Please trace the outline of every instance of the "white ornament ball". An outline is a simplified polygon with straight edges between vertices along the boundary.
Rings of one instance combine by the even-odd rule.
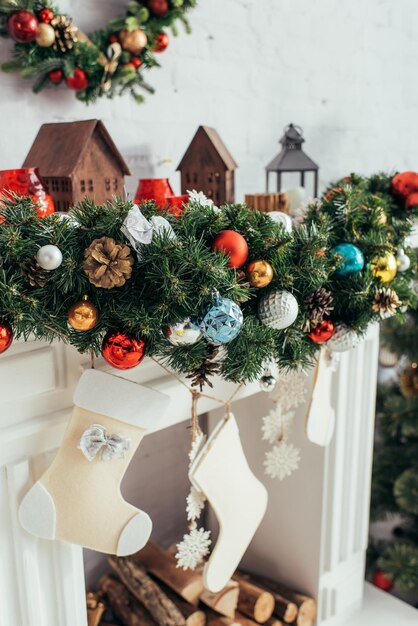
[[[40,247],[35,258],[40,267],[48,271],[55,270],[61,265],[63,258],[62,254],[60,250],[57,246],[50,244]]]
[[[390,350],[385,346],[381,346],[379,352],[379,365],[388,368],[392,368],[396,366],[399,360],[398,355]]]
[[[183,345],[191,345],[197,342],[201,338],[202,334],[199,327],[188,318],[182,322],[170,326],[168,338],[171,343],[176,346]]]
[[[275,222],[282,225],[287,233],[292,232],[293,225],[291,217],[287,214],[280,211],[273,211],[268,213],[269,217]]]
[[[352,329],[342,323],[335,326],[335,331],[332,337],[327,341],[326,346],[330,350],[336,352],[344,352],[354,348],[359,344],[361,340],[361,336]]]
[[[283,329],[289,327],[297,319],[299,308],[296,298],[289,291],[273,291],[263,296],[260,300],[258,312],[262,323],[274,329]]]
[[[398,270],[399,272],[403,272],[409,269],[411,263],[410,258],[403,250],[399,250],[396,258]]]

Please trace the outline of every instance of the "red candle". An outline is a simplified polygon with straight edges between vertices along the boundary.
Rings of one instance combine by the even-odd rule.
[[[43,218],[55,211],[54,204],[51,197],[46,191],[37,168],[21,168],[17,169],[0,171],[0,195],[4,195],[10,198],[15,194],[26,197],[30,197],[37,206],[37,217]]]
[[[184,194],[176,196],[174,195],[167,197],[167,208],[168,212],[176,216],[181,216],[184,210],[184,205],[188,203],[189,198],[188,194]]]
[[[138,203],[149,200],[154,200],[160,208],[165,208],[167,204],[167,198],[174,195],[174,193],[167,178],[156,178],[152,179],[140,179],[138,185],[134,201]]]

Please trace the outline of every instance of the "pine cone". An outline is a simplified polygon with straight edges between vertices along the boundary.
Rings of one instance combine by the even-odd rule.
[[[311,329],[312,326],[314,328],[323,322],[324,317],[329,315],[333,310],[333,297],[331,293],[324,288],[320,288],[305,298],[305,304],[308,318],[305,329],[308,333]]]
[[[73,48],[75,42],[77,42],[77,28],[72,23],[71,19],[64,15],[55,15],[49,24],[54,28],[55,34],[55,40],[53,46],[55,50],[64,53]]]
[[[214,387],[209,378],[219,373],[220,369],[220,364],[212,361],[219,354],[219,348],[212,346],[208,346],[209,353],[199,366],[190,374],[185,377],[191,379],[192,386],[199,386],[201,392],[205,383],[207,384],[212,388]]]
[[[25,278],[31,287],[44,287],[47,281],[48,277],[47,271],[40,267],[35,258],[30,259],[23,263],[22,268],[22,272]]]
[[[379,314],[382,319],[389,317],[395,314],[397,309],[400,307],[401,303],[397,294],[393,289],[387,288],[379,288],[376,292],[373,304],[372,309],[375,313]]]
[[[418,396],[418,367],[411,367],[403,373],[400,377],[400,387],[402,394],[406,397],[414,397]]]
[[[115,287],[120,287],[124,285],[126,280],[130,278],[134,261],[129,247],[125,244],[116,242],[113,238],[103,237],[102,238],[93,240],[89,247],[85,250],[84,255],[85,259],[83,268],[91,283],[97,287],[108,289]]]

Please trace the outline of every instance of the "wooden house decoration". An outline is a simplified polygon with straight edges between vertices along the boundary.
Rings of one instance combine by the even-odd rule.
[[[117,196],[124,198],[124,176],[132,174],[104,125],[100,120],[86,120],[76,122],[43,124],[24,162],[22,167],[38,167],[45,186],[52,197],[57,211],[67,211],[73,205],[87,197],[100,204]]]
[[[216,130],[205,126],[200,125],[177,168],[181,175],[181,193],[186,194],[188,190],[194,190],[201,191],[217,205],[234,202],[235,191],[234,184],[234,173],[237,165]]]

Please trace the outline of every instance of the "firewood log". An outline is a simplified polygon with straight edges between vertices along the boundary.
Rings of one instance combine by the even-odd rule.
[[[99,593],[88,592],[86,596],[87,616],[88,626],[98,626],[104,613],[106,608],[103,602],[101,597]]]
[[[113,569],[117,572],[118,576],[130,591],[145,607],[159,626],[185,626],[186,623],[184,617],[170,599],[165,595],[154,581],[147,575],[143,566],[136,562],[132,558],[124,557],[116,557],[110,556],[108,561]]]
[[[240,626],[239,622],[237,622],[234,618],[230,618],[226,616],[222,616],[211,610],[207,611],[207,626]]]
[[[239,584],[240,588],[238,602],[238,611],[260,623],[266,622],[273,614],[275,607],[275,600],[272,593],[256,585],[248,580],[244,580],[238,573],[233,577]]]
[[[163,583],[158,583],[162,590],[178,609],[185,619],[186,626],[205,626],[207,621],[204,611],[191,604],[182,598]]]
[[[156,624],[144,607],[133,597],[123,583],[109,576],[103,576],[99,581],[98,585],[100,589],[106,596],[109,604],[115,616],[121,620],[125,626],[156,626]]]
[[[310,597],[290,589],[286,586],[259,575],[255,576],[249,574],[249,578],[256,583],[272,592],[275,597],[277,607],[278,600],[283,601],[288,604],[291,603],[297,607],[297,617],[294,618],[297,626],[313,626],[316,619],[316,603],[314,599]],[[281,617],[280,613],[275,611],[278,616]],[[281,618],[288,623],[284,616]]]
[[[273,614],[287,624],[291,624],[296,620],[298,613],[298,606],[287,598],[284,597],[270,588],[267,590],[273,595],[275,604]],[[242,572],[236,572],[235,577],[240,581],[248,582],[259,586],[259,587],[267,589],[268,586],[261,581],[260,577],[250,574]]]
[[[131,557],[134,561],[143,565],[147,571],[167,585],[171,589],[187,601],[197,606],[200,596],[204,589],[202,578],[201,571],[185,571],[177,567],[177,562],[174,555],[158,546],[152,542],[148,542],[148,544],[140,551]]]
[[[207,606],[224,616],[231,618],[233,618],[238,604],[238,599],[240,591],[238,581],[230,580],[226,586],[221,591],[214,593],[207,590],[203,591],[200,597],[201,601]]]

